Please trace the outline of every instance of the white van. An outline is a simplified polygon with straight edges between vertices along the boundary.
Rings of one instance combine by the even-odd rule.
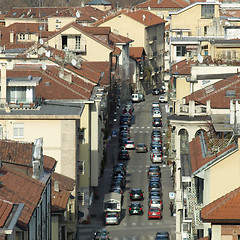
[[[139,94],[135,93],[137,94],[132,94],[131,98],[132,100],[132,102],[140,102],[140,99]]]

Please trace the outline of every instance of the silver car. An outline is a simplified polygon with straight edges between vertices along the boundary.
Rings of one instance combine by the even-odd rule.
[[[153,152],[151,155],[151,159],[153,163],[162,163],[163,159],[162,154],[159,152]]]
[[[105,220],[105,225],[117,225],[121,222],[120,221],[119,213],[115,212],[107,212],[105,215],[105,217],[104,222]]]

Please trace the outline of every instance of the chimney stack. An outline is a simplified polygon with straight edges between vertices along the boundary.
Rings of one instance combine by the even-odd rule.
[[[42,148],[43,142],[43,138],[39,138],[34,140],[34,143],[32,155],[32,159],[33,173],[32,177],[37,180],[39,180],[44,171],[43,168],[43,153]]]
[[[6,103],[7,93],[7,79],[6,74],[7,64],[5,63],[1,63],[1,103]]]

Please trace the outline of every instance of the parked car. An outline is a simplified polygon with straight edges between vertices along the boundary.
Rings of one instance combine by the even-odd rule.
[[[162,191],[162,189],[161,182],[151,181],[149,183],[149,191],[153,190],[158,191]]]
[[[162,153],[158,152],[154,152],[150,155],[152,156],[150,157],[152,162],[155,163],[162,163],[163,162],[163,158]]]
[[[170,239],[169,234],[167,231],[160,231],[156,233],[155,240],[169,240]]]
[[[125,147],[124,145],[125,149],[135,149],[135,145],[133,141],[131,140],[127,140],[125,143]]]
[[[115,212],[107,212],[104,217],[104,221],[105,225],[119,225],[120,220],[119,217],[119,213]]]
[[[148,219],[157,219],[161,220],[162,218],[162,216],[160,208],[154,207],[150,207],[148,211]]]
[[[131,99],[133,103],[136,103],[140,102],[140,96],[136,93],[131,95]]]
[[[128,150],[123,150],[122,148],[119,152],[118,156],[118,160],[130,160],[130,156]]]
[[[94,233],[93,240],[106,240],[104,239],[110,240],[109,234],[110,233],[105,230],[106,229],[101,229],[103,230],[100,230]]]
[[[152,90],[152,94],[155,95],[159,95],[160,93],[160,92],[159,88],[155,88]]]
[[[155,108],[159,108],[160,110],[160,103],[158,102],[153,102],[152,105],[152,109]]]
[[[137,202],[132,202],[131,204],[130,202],[129,209],[129,215],[143,215],[143,208],[141,204]]]
[[[136,152],[139,153],[144,153],[148,152],[148,149],[145,143],[138,143],[136,146]]]
[[[164,103],[168,102],[167,101],[167,96],[161,95],[159,98],[159,102]]]
[[[154,118],[153,119],[152,125],[155,127],[162,127],[162,122],[161,118],[156,117]]]
[[[130,200],[143,200],[144,199],[143,195],[143,191],[140,189],[132,189],[130,192]]]
[[[156,176],[161,177],[161,171],[159,166],[157,165],[151,165],[148,170],[148,177],[150,178],[152,176]]]
[[[153,118],[156,117],[161,118],[162,116],[162,115],[160,110],[154,110],[152,114]]]
[[[119,128],[119,132],[124,131],[126,131],[130,132],[130,129],[128,125],[121,125]]]
[[[155,197],[152,196],[149,200],[149,207],[156,207],[160,208],[161,212],[163,208],[163,203],[161,198]]]

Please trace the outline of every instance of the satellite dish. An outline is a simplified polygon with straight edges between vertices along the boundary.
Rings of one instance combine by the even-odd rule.
[[[45,71],[47,67],[46,68],[46,63],[42,63],[42,69]]]
[[[76,66],[77,63],[75,59],[72,59],[71,62],[73,66]]]
[[[151,7],[149,5],[148,8],[149,12],[151,9]]]
[[[43,39],[40,39],[39,42],[41,45],[44,43]]]
[[[202,63],[203,61],[203,57],[199,54],[198,53],[197,59],[199,63]]]
[[[80,16],[80,12],[78,10],[76,13],[76,17],[79,18]]]

